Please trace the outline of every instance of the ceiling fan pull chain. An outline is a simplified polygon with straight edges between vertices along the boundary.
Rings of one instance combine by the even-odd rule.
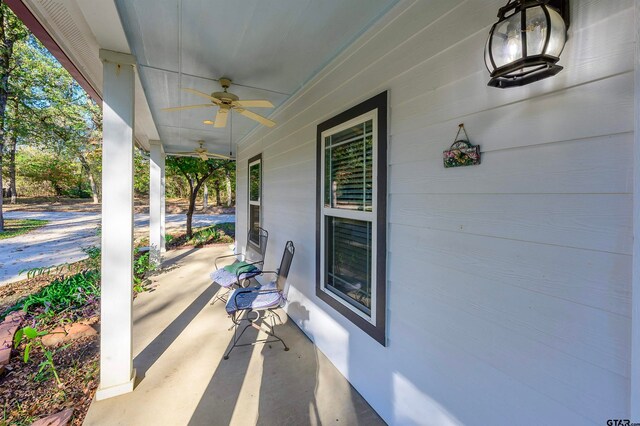
[[[232,112],[230,109],[229,116],[230,114],[229,121],[229,126],[230,130],[229,135],[229,155],[231,158],[232,154],[232,133],[233,123]]]

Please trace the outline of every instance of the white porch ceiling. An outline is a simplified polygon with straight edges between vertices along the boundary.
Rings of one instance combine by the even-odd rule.
[[[208,93],[221,90],[218,79],[226,76],[234,81],[229,90],[244,99],[269,99],[276,107],[282,103],[389,9],[398,0],[275,0],[267,2],[258,0],[217,1],[207,0],[115,0],[130,49],[137,59],[140,77],[157,130],[167,153],[197,148],[197,140],[204,140],[210,152],[229,153],[229,126],[219,129],[201,123],[215,115],[216,107],[165,113],[161,108],[207,103],[206,99],[181,91],[180,87],[192,88]],[[259,124],[234,112],[233,117],[233,143],[239,141]],[[260,108],[252,110],[268,117],[275,109]]]

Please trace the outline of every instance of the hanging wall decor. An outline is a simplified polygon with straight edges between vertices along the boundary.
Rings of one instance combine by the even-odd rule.
[[[469,141],[466,131],[464,128],[464,124],[460,124],[459,128],[453,143],[448,150],[443,151],[443,160],[445,168],[465,166],[476,165],[480,164],[481,157],[480,156],[480,147],[477,145],[472,145]],[[466,140],[458,139],[461,131],[463,131]]]

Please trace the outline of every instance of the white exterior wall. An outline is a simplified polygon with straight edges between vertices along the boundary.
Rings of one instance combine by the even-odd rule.
[[[247,159],[261,152],[263,156],[263,226],[270,232],[267,269],[278,265],[285,241],[292,239],[297,248],[289,280],[288,313],[388,423],[396,424],[606,424],[606,419],[630,416],[632,215],[634,115],[634,4],[632,0],[572,0],[570,37],[560,63],[566,68],[556,77],[521,88],[502,90],[487,87],[488,76],[482,56],[488,30],[504,0],[432,0],[400,3],[314,78],[273,117],[279,126],[256,131],[238,147],[237,224],[239,244],[243,246],[247,223]],[[388,231],[388,347],[380,345],[315,296],[316,124],[386,89],[390,96]],[[449,148],[460,122],[483,152],[481,166],[443,169],[442,150]]]

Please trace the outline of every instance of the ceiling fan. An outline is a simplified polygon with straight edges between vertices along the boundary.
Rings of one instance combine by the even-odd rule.
[[[176,152],[168,153],[169,155],[178,156],[187,156],[191,157],[195,155],[204,161],[208,160],[210,158],[218,158],[222,159],[235,160],[230,154],[229,156],[215,153],[208,152],[204,145],[205,141],[199,139],[199,147],[192,151]]]
[[[213,107],[218,106],[219,108],[214,120],[204,120],[204,124],[212,125],[217,128],[221,128],[226,126],[228,113],[233,110],[246,117],[256,121],[268,127],[273,127],[277,123],[249,110],[245,108],[273,108],[274,106],[269,100],[240,100],[238,96],[227,91],[233,81],[227,78],[220,78],[219,80],[224,92],[215,92],[210,95],[191,88],[183,88],[181,89],[207,99],[212,103],[192,105],[177,107],[164,108],[161,110],[170,112],[198,108]]]

